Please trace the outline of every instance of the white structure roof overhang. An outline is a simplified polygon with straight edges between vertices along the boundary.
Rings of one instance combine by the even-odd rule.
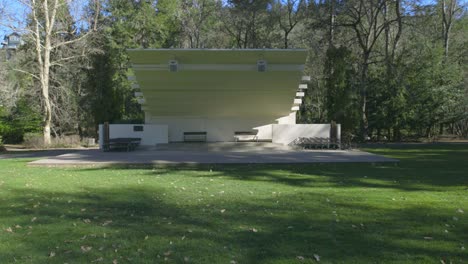
[[[306,50],[254,49],[229,50],[207,49],[130,49],[128,51],[137,83],[144,97],[145,111],[154,116],[203,117],[234,117],[239,118],[248,117],[252,118],[259,117],[277,118],[288,115],[291,111],[291,107],[301,79],[307,54]]]

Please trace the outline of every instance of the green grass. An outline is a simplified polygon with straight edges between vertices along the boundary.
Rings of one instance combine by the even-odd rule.
[[[25,159],[12,159],[0,160],[0,263],[161,263],[308,263],[316,263],[314,254],[320,257],[320,263],[442,263],[466,263],[468,259],[468,157],[468,145],[438,145],[430,147],[404,147],[389,149],[373,149],[369,151],[400,159],[400,164],[315,164],[293,165],[226,165],[191,167],[142,168],[50,168],[28,167]]]

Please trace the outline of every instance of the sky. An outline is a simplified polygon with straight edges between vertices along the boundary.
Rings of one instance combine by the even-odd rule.
[[[4,36],[13,32],[13,30],[4,25],[7,24],[12,25],[15,27],[24,28],[25,24],[25,19],[29,11],[29,8],[23,4],[22,5],[20,0],[0,0],[0,40],[3,40]],[[68,0],[68,2],[73,2],[74,4],[71,12],[74,17],[80,17],[80,12],[82,12],[84,7],[89,0]]]

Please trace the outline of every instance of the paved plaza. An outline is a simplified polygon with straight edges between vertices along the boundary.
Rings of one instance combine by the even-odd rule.
[[[169,144],[165,144],[150,148],[140,148],[135,151],[129,152],[103,152],[97,149],[87,150],[78,150],[68,153],[52,156],[28,163],[29,165],[40,166],[95,165],[146,165],[169,164],[245,164],[262,163],[266,164],[285,163],[332,163],[355,162],[380,163],[381,162],[399,162],[397,160],[366,152],[357,150],[308,150],[296,149],[286,146],[269,143],[173,143]]]

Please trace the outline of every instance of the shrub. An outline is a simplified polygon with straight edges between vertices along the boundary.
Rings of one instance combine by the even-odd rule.
[[[27,148],[34,148],[39,149],[48,147],[51,148],[59,148],[80,147],[81,145],[81,141],[79,135],[72,135],[56,137],[51,139],[51,146],[44,146],[43,133],[25,133],[24,138],[23,145]]]
[[[44,148],[43,134],[39,133],[25,133],[23,137],[23,145],[27,148]]]
[[[62,148],[74,147],[78,147],[81,146],[81,140],[79,136],[80,135],[69,135],[67,136],[63,136],[57,137],[52,139],[52,142],[51,147]]]

